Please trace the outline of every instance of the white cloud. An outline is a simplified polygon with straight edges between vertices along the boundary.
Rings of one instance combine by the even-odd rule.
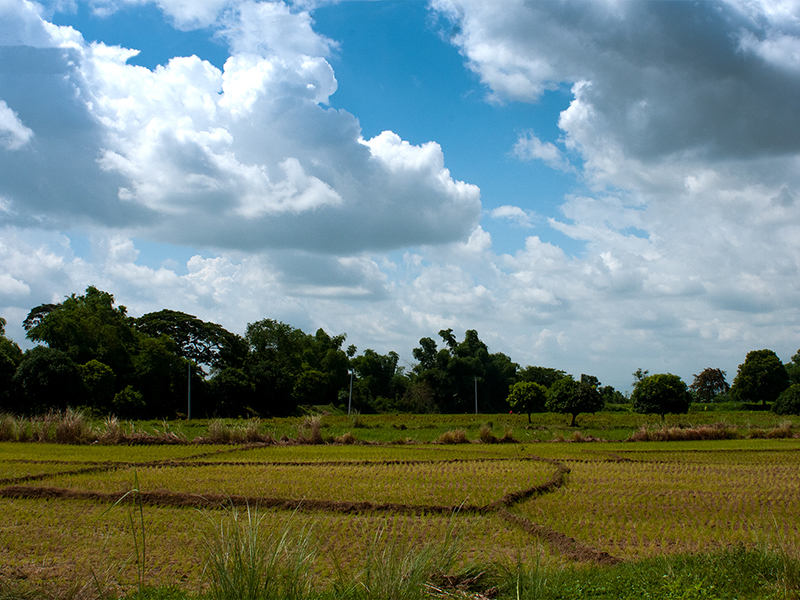
[[[554,169],[565,171],[571,170],[571,166],[557,146],[550,142],[543,142],[530,130],[519,135],[517,141],[512,149],[512,154],[521,161],[541,160],[548,166]]]
[[[532,211],[523,209],[517,206],[504,205],[490,211],[492,219],[504,219],[512,222],[523,228],[532,228],[538,216]]]
[[[31,307],[95,285],[111,292],[136,315],[163,308],[182,309],[242,333],[247,322],[271,316],[311,331],[345,332],[361,349],[396,350],[409,361],[416,341],[443,328],[477,329],[493,351],[503,351],[519,362],[593,373],[624,390],[636,366],[688,376],[713,362],[731,375],[748,350],[771,346],[787,361],[800,340],[797,280],[800,269],[800,143],[797,136],[800,77],[796,69],[797,6],[787,2],[685,3],[635,3],[434,1],[459,27],[453,39],[494,102],[535,102],[550,89],[571,90],[572,102],[560,115],[558,143],[542,141],[530,130],[519,137],[514,151],[521,160],[537,160],[576,175],[575,188],[555,215],[538,207],[504,205],[486,213],[492,218],[539,229],[516,251],[498,255],[488,232],[480,226],[480,189],[452,177],[439,143],[411,144],[389,130],[365,140],[356,117],[327,105],[338,84],[329,60],[336,43],[315,33],[307,4],[200,2],[159,4],[181,28],[217,23],[233,53],[222,70],[196,57],[178,57],[152,71],[125,63],[135,50],[85,43],[79,32],[47,23],[35,4],[0,0],[0,62],[38,75],[0,74],[0,214],[7,225],[0,236],[0,288],[12,338],[22,335],[18,323]],[[148,264],[133,237],[209,249],[170,266]],[[47,231],[71,228],[90,232],[91,252],[78,258],[68,237]],[[585,243],[585,251],[573,256],[557,245],[562,235]],[[403,260],[388,252],[403,248]]]
[[[5,102],[0,99],[0,146],[4,146],[9,150],[16,150],[28,143],[33,136],[33,131],[24,125],[19,119],[17,114],[9,108]]]
[[[338,86],[327,57],[335,43],[313,31],[309,13],[293,11],[282,2],[244,2],[228,8],[220,18],[232,52],[222,71],[195,56],[175,58],[153,70],[126,64],[136,50],[86,43],[75,29],[53,26],[20,0],[3,12],[0,30],[19,28],[12,38],[39,48],[0,47],[0,59],[41,76],[0,77],[0,96],[8,108],[0,117],[14,127],[13,143],[38,141],[37,153],[4,156],[0,166],[0,194],[10,202],[17,224],[46,220],[61,228],[84,222],[133,227],[137,235],[160,241],[239,249],[288,248],[346,253],[466,240],[481,214],[479,189],[451,177],[438,144],[411,145],[389,131],[365,141],[353,115],[324,107]],[[178,19],[184,5],[179,3],[160,6]],[[215,3],[205,3],[203,10],[218,11]]]

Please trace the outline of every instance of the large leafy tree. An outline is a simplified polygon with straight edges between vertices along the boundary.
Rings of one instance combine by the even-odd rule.
[[[567,375],[565,371],[548,367],[534,366],[527,366],[520,370],[518,374],[519,381],[534,382],[544,386],[545,388],[549,388],[554,383]]]
[[[438,332],[446,347],[439,350],[432,338],[421,338],[419,347],[413,350],[413,354],[418,363],[412,372],[432,391],[437,408],[445,413],[468,412],[475,408],[475,389],[477,383],[479,411],[495,412],[507,409],[507,399],[510,386],[515,382],[518,365],[501,353],[489,353],[487,345],[481,341],[476,330],[466,330],[464,341],[458,342],[451,328]]]
[[[604,406],[604,400],[596,385],[586,381],[577,381],[569,375],[552,384],[547,394],[546,407],[548,411],[563,414],[568,414],[572,417],[570,427],[575,427],[577,416],[582,413],[594,413],[601,410]]]
[[[796,354],[791,357],[791,362],[786,364],[785,367],[790,379],[791,383],[796,384],[800,383],[800,349]]]
[[[355,375],[353,390],[354,405],[362,411],[367,410],[402,410],[406,408],[403,398],[408,388],[408,383],[402,368],[398,366],[400,356],[392,350],[387,355],[382,355],[371,349],[366,349],[362,355],[353,357],[351,361],[351,366]]]
[[[245,365],[246,374],[256,386],[256,397],[254,409],[261,414],[286,415],[294,413],[299,404],[322,404],[335,403],[338,399],[338,392],[349,384],[349,356],[342,348],[346,338],[344,334],[331,336],[320,328],[313,336],[284,323],[270,319],[265,319],[248,325],[245,337],[249,345],[250,352]]]
[[[691,398],[686,385],[680,377],[673,374],[667,373],[646,376],[637,383],[631,396],[634,411],[643,414],[659,414],[663,419],[667,413],[674,414],[687,413],[689,409]]]
[[[12,380],[17,367],[22,360],[23,354],[19,346],[11,340],[5,336],[5,330],[6,320],[0,316],[0,411],[6,406],[10,400],[12,391]]]
[[[745,362],[739,365],[737,374],[730,391],[732,397],[738,401],[756,403],[760,401],[763,405],[776,399],[790,384],[789,376],[784,366],[774,351],[766,349],[749,352],[746,356]]]
[[[730,387],[725,378],[726,372],[716,368],[709,368],[704,369],[700,374],[695,374],[693,383],[688,388],[694,392],[697,398],[702,402],[713,402],[718,395],[729,391]]]
[[[53,410],[62,410],[70,406],[79,406],[85,402],[85,388],[78,366],[66,353],[56,349],[38,345],[25,353],[22,361],[16,371],[12,380],[13,392],[9,408],[14,412],[33,415]]]
[[[119,378],[125,379],[132,373],[133,365],[132,355],[136,352],[137,338],[125,306],[114,306],[114,296],[90,285],[84,295],[72,295],[59,304],[43,304],[32,309],[23,323],[27,336],[30,340],[47,344],[50,348],[59,350],[67,354],[71,360],[78,364],[84,364],[94,359],[108,365]]]
[[[177,311],[165,309],[160,311],[146,314],[134,321],[137,330],[151,337],[168,336],[176,345],[176,353],[180,356],[202,365],[209,365],[217,368],[230,367],[242,367],[248,350],[246,341],[239,336],[228,331],[218,324],[204,321],[192,315]]]

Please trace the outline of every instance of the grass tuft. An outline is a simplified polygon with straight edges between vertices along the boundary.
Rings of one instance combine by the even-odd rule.
[[[317,552],[317,544],[309,528],[296,529],[291,521],[282,529],[271,529],[265,515],[257,509],[248,506],[243,511],[232,505],[222,518],[212,523],[212,528],[206,541],[207,560],[205,572],[211,582],[207,595],[208,600],[270,600],[274,599],[297,600],[312,597],[312,569]]]
[[[442,433],[434,442],[440,444],[464,444],[469,443],[466,433],[463,429],[456,429],[454,430],[449,430]]]

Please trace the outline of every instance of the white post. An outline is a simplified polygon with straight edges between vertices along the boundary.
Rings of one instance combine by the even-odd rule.
[[[188,362],[188,384],[187,388],[188,390],[187,405],[187,420],[191,420],[191,359]]]
[[[352,399],[353,381],[353,372],[351,369],[350,374],[350,386],[349,395],[348,412],[348,416],[350,416],[351,412]]]

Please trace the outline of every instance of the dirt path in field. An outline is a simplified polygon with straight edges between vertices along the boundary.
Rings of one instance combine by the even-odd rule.
[[[539,525],[519,515],[511,513],[506,509],[502,509],[497,512],[503,519],[521,528],[531,535],[543,540],[554,550],[570,559],[582,562],[593,562],[600,565],[614,565],[623,561],[605,552],[591,547],[550,528]]]

